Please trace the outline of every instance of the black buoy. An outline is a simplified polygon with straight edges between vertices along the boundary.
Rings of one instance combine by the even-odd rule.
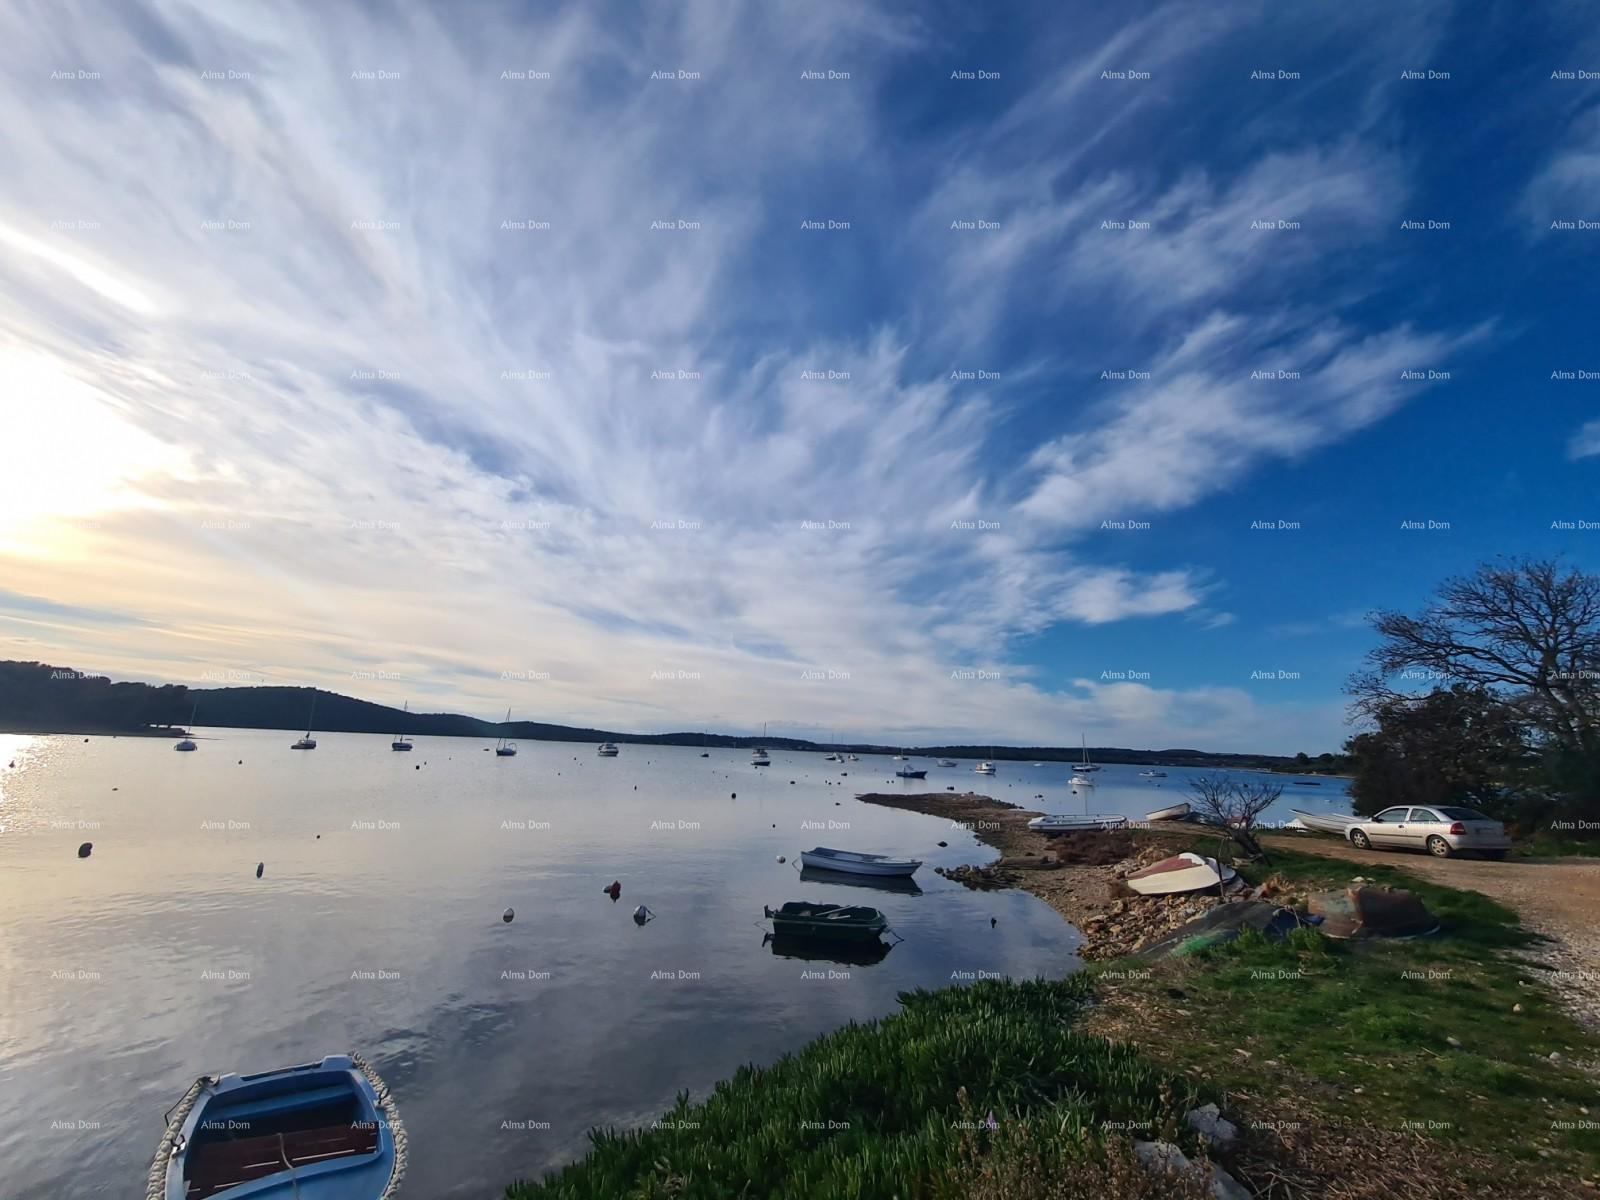
[[[502,918],[503,922],[508,924],[512,922],[515,916],[513,908],[509,907],[502,913]]]
[[[735,792],[730,794],[732,799],[736,799],[737,797],[737,793]]]
[[[111,790],[115,792],[119,790],[118,787],[114,786]]]
[[[317,840],[320,840],[320,834],[317,834],[316,837]]]
[[[939,841],[937,844],[940,848],[947,847],[948,843],[944,841]]]
[[[995,928],[997,925],[997,919],[991,916],[991,928]]]
[[[654,915],[645,905],[641,904],[634,911],[632,915],[634,921],[637,925],[642,926],[646,924],[649,920],[653,919]]]
[[[92,851],[92,842],[84,842],[78,847],[77,856],[81,859],[88,858]]]
[[[264,868],[264,863],[258,863],[255,874],[258,879],[263,876]]]

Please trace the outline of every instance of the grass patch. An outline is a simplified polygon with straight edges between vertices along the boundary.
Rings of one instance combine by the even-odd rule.
[[[1478,894],[1433,885],[1399,870],[1274,850],[1270,867],[1244,863],[1240,868],[1253,883],[1275,874],[1309,888],[1342,888],[1355,876],[1413,891],[1442,921],[1439,935],[1400,941],[1340,942],[1305,928],[1274,944],[1254,932],[1186,961],[1164,960],[1147,975],[1131,972],[1119,987],[1183,1014],[1136,1037],[1140,1049],[1160,1061],[1215,1079],[1222,1058],[1229,1087],[1257,1095],[1326,1101],[1330,1116],[1477,1147],[1536,1165],[1560,1163],[1588,1174],[1600,1171],[1600,1130],[1580,1128],[1600,1118],[1593,1079],[1572,1064],[1597,1057],[1597,1043],[1560,1011],[1551,995],[1508,950],[1534,941],[1510,910]],[[1560,1065],[1547,1059],[1552,1050],[1565,1057]]]
[[[1545,831],[1516,841],[1512,852],[1515,857],[1535,858],[1550,857],[1600,857],[1600,838],[1593,835],[1581,836],[1576,833],[1566,833]]]
[[[595,1132],[588,1157],[539,1183],[514,1183],[507,1199],[642,1200],[659,1196],[776,1198],[933,1196],[952,1179],[982,1177],[980,1148],[993,1136],[1016,1138],[1025,1126],[1045,1176],[1074,1168],[1092,1169],[1107,1130],[1160,1134],[1193,1145],[1176,1131],[1183,1112],[1199,1102],[1197,1085],[1175,1081],[1128,1050],[1069,1027],[1090,994],[1089,980],[1081,976],[1062,981],[985,981],[972,986],[902,994],[902,1011],[881,1021],[847,1026],[764,1068],[744,1067],[700,1103],[680,1102],[651,1129],[625,1133]],[[991,1112],[1000,1129],[986,1128]]]

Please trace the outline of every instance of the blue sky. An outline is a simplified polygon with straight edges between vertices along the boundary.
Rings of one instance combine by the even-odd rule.
[[[391,703],[645,730],[697,727],[912,741],[942,739],[1321,751],[1347,736],[1341,685],[1370,644],[1363,613],[1416,606],[1440,579],[1499,553],[1558,553],[1593,568],[1600,530],[1552,530],[1553,520],[1600,522],[1600,351],[1592,334],[1595,266],[1600,224],[1600,81],[1552,74],[1600,71],[1600,36],[1581,5],[1475,11],[1448,4],[898,6],[704,2],[675,5],[198,6],[73,4],[0,16],[0,86],[15,125],[0,176],[0,387],[13,463],[0,482],[0,654],[162,681],[311,683]]]

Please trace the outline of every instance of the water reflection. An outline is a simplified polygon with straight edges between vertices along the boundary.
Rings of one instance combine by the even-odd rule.
[[[816,940],[788,934],[766,933],[762,945],[771,947],[771,953],[777,957],[824,962],[832,962],[844,965],[867,966],[882,962],[893,948],[893,944],[878,940],[867,942],[847,942]]]
[[[922,891],[913,878],[907,876],[891,877],[881,877],[854,875],[849,873],[806,866],[799,871],[799,879],[804,882],[873,889],[877,891],[913,895],[921,895]]]

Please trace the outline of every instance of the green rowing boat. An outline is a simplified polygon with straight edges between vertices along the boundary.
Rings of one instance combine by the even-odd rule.
[[[787,902],[778,909],[764,907],[765,917],[771,920],[776,934],[825,940],[852,941],[868,941],[878,938],[887,928],[887,920],[879,910],[864,906],[844,906],[810,902]]]

